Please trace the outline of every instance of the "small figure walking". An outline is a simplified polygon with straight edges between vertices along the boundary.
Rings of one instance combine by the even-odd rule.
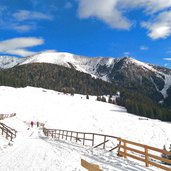
[[[37,121],[37,127],[39,127],[39,121]]]
[[[31,127],[33,127],[33,123],[34,124],[32,120],[31,122]]]

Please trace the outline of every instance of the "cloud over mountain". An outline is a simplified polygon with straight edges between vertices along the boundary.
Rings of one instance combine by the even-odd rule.
[[[26,56],[35,54],[35,52],[30,51],[26,48],[30,48],[36,46],[41,45],[45,42],[44,41],[42,38],[30,37],[22,37],[20,38],[16,38],[10,39],[3,41],[0,42],[0,52],[5,54],[9,54],[22,56]]]

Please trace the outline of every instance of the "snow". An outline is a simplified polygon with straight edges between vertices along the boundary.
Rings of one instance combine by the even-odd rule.
[[[97,69],[98,65],[105,65],[108,67],[110,67],[114,65],[115,58],[105,58],[101,57],[97,58],[85,57],[65,52],[47,51],[46,51],[39,54],[31,56],[27,58],[22,62],[19,64],[22,65],[32,63],[48,63],[60,65],[70,68],[71,68],[71,65],[77,70],[82,72],[90,74],[94,77],[98,77]],[[104,81],[108,80],[104,75]]]
[[[153,72],[159,73],[158,72],[158,71],[152,67],[152,66],[148,64],[137,60],[132,58],[129,58],[131,62],[136,64],[144,68],[144,69],[151,70]]]
[[[171,75],[169,74],[165,74],[157,70],[152,66],[149,64],[147,64],[143,62],[136,60],[132,58],[129,58],[131,62],[136,64],[142,67],[147,70],[149,70],[157,74],[156,75],[156,76],[163,79],[161,76],[161,75],[164,76],[165,79],[164,80],[165,83],[163,89],[160,91],[164,98],[166,98],[168,96],[167,91],[171,84]],[[156,90],[157,90],[159,91],[155,83],[153,81],[153,83],[156,88]]]
[[[171,76],[169,75],[164,74],[165,78],[164,82],[165,80],[165,83],[164,88],[160,91],[164,97],[164,98],[168,97],[167,91],[168,89],[171,85]]]
[[[111,71],[115,63],[124,58],[114,58],[110,57],[110,58],[99,57],[97,58],[87,57],[76,55],[66,52],[60,52],[52,51],[49,50],[26,58],[22,58],[10,57],[0,56],[0,68],[10,68],[18,64],[21,65],[33,63],[47,63],[59,65],[64,66],[69,68],[73,67],[77,70],[86,73],[90,74],[92,77],[96,78],[100,78],[105,81],[110,82],[108,75]],[[164,88],[160,91],[165,99],[168,95],[167,96],[167,91],[171,84],[171,78],[170,74],[166,74],[162,72],[157,70],[154,66],[137,60],[130,57],[126,57],[126,65],[129,65],[129,63],[134,63],[134,64],[139,66],[145,70],[150,71],[155,73],[157,77],[162,78],[161,75],[165,77],[164,82],[166,83],[165,84]],[[99,66],[104,66],[108,68],[105,73],[101,73],[99,74],[98,70]],[[156,86],[154,82],[153,83],[155,86],[157,91],[159,91]]]
[[[105,81],[109,81],[108,75],[113,67],[115,63],[122,59],[123,58],[106,58],[102,57],[96,58],[86,57],[80,56],[65,52],[47,51],[41,53],[40,54],[34,55],[25,59],[24,62],[21,62],[20,65],[32,63],[48,63],[60,65],[70,68],[71,68],[71,64],[76,70],[86,73],[90,74],[94,77],[96,78],[100,78]],[[171,83],[171,78],[170,74],[167,75],[156,69],[151,65],[137,60],[127,56],[126,65],[129,65],[129,63],[132,63],[139,66],[145,70],[150,71],[156,74],[156,76],[163,79],[161,75],[165,76],[165,84],[164,88],[160,91],[165,99],[166,96],[167,98],[167,90],[169,87]],[[102,74],[102,72],[99,76],[99,72],[97,70],[99,66],[106,66],[108,69],[107,73]],[[157,89],[157,87],[154,82],[153,82],[156,87]]]
[[[136,116],[130,114],[122,107],[115,105],[96,101],[96,96],[90,96],[88,101],[84,95],[77,95],[71,96],[55,91],[38,88],[29,87],[23,88],[2,87],[0,89],[0,113],[4,114],[17,113],[16,117],[6,119],[2,121],[9,126],[18,130],[17,137],[10,146],[9,141],[0,136],[0,161],[4,161],[0,163],[0,170],[7,171],[15,170],[20,171],[24,170],[33,171],[57,170],[64,171],[69,171],[73,170],[78,171],[82,171],[86,170],[80,165],[81,158],[93,163],[97,164],[104,170],[113,171],[137,171],[160,170],[153,167],[145,168],[143,164],[138,164],[137,162],[117,157],[116,152],[110,152],[100,149],[93,149],[89,146],[85,146],[62,140],[54,140],[44,136],[41,129],[35,127],[30,129],[29,124],[31,120],[45,123],[45,127],[50,128],[62,129],[74,131],[89,132],[101,133],[115,136],[161,148],[163,148],[163,145],[169,146],[171,141],[171,124],[157,120],[154,120]]]
[[[11,68],[18,64],[19,63],[23,61],[23,58],[20,58],[8,56],[0,56],[0,70],[1,68],[4,69]]]
[[[67,62],[73,63],[75,61],[73,57],[75,55],[68,53],[59,52],[51,51],[45,51],[45,52],[35,55],[32,56],[27,58],[26,59],[24,62],[20,63],[20,65],[31,63],[47,63],[56,64],[63,65],[67,67],[69,67],[69,63],[68,65]]]

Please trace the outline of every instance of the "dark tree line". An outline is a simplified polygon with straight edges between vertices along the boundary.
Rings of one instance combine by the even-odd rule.
[[[50,64],[30,64],[28,65],[16,66],[16,67],[4,70],[0,70],[0,85],[2,86],[23,87],[27,86],[40,87],[54,90],[72,94],[77,93],[87,95],[94,95],[103,97],[103,95],[115,95],[117,91],[121,92],[120,98],[116,98],[116,103],[127,108],[128,112],[141,116],[145,116],[151,118],[160,119],[166,121],[171,121],[171,111],[168,110],[167,107],[164,107],[158,104],[148,96],[140,92],[140,93],[136,90],[131,90],[121,86],[106,82],[100,79],[94,79],[90,74],[83,73],[71,68],[71,69],[61,66]],[[110,97],[108,102],[115,103]],[[101,101],[107,101],[104,97]]]

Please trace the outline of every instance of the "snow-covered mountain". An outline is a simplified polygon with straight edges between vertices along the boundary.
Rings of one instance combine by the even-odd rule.
[[[4,69],[11,68],[22,62],[24,59],[23,58],[19,58],[10,56],[0,56],[0,69]]]
[[[32,63],[48,63],[60,65],[70,68],[74,68],[79,71],[91,74],[93,76],[98,77],[102,77],[103,80],[107,81],[107,80],[109,81],[107,77],[104,76],[106,75],[101,75],[97,70],[99,66],[107,65],[106,66],[110,67],[108,68],[112,68],[114,63],[120,59],[110,58],[105,58],[101,57],[95,58],[87,57],[76,55],[70,53],[62,52],[51,51],[47,51],[39,54],[28,57],[21,63],[20,64],[20,65]]]
[[[109,58],[100,57],[96,58],[82,56],[76,55],[70,53],[62,52],[50,51],[46,51],[26,58],[19,59],[15,58],[11,58],[11,62],[8,58],[4,57],[4,60],[1,58],[1,68],[7,68],[15,66],[17,64],[21,65],[35,63],[47,63],[61,65],[69,68],[73,68],[79,71],[84,72],[90,74],[94,77],[97,78],[120,85],[124,87],[129,88],[136,87],[141,93],[150,95],[148,96],[157,102],[163,103],[163,100],[166,99],[166,103],[171,106],[170,102],[171,92],[171,70],[166,68],[145,63],[134,59],[130,57],[116,58],[109,57]]]

